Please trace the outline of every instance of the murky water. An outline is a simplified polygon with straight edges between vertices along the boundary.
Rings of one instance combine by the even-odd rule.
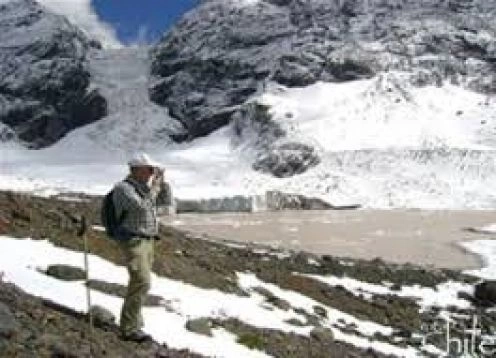
[[[255,242],[288,249],[309,251],[314,253],[368,259],[379,257],[387,261],[402,263],[409,262],[440,267],[463,269],[481,267],[480,259],[457,246],[458,242],[477,239],[488,238],[487,235],[470,233],[463,229],[470,227],[480,227],[496,222],[496,211],[434,211],[412,210],[355,210],[350,211],[294,211],[245,214],[183,214],[163,220],[179,228],[198,234],[243,242]]]

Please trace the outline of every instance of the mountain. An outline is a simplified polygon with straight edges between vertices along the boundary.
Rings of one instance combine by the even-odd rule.
[[[280,178],[302,173],[322,162],[315,143],[297,141],[287,128],[274,122],[267,113],[272,107],[258,107],[250,101],[262,94],[274,83],[290,88],[308,87],[318,82],[335,83],[346,83],[392,75],[384,91],[399,93],[396,101],[413,98],[409,88],[442,87],[449,84],[487,95],[496,94],[496,26],[492,20],[496,13],[496,4],[485,1],[423,1],[401,0],[379,1],[269,0],[243,1],[208,0],[185,16],[182,21],[157,44],[152,52],[152,82],[150,93],[152,100],[169,108],[172,116],[183,123],[188,133],[187,140],[206,135],[230,123],[235,122],[235,135],[245,137],[255,132],[258,154],[253,160],[253,168]],[[329,133],[335,129],[330,125],[325,130]],[[379,97],[387,96],[388,92],[378,93]]]
[[[320,81],[336,83],[371,78],[385,72],[400,71],[408,73],[407,81],[418,87],[433,85],[441,86],[445,82],[463,86],[482,93],[496,94],[496,26],[493,20],[496,13],[496,5],[492,2],[477,0],[432,1],[398,0],[373,1],[281,0],[235,1],[223,0],[208,0],[185,16],[173,30],[166,34],[153,51],[152,74],[156,79],[151,88],[151,96],[154,101],[169,107],[173,116],[183,122],[191,138],[207,134],[230,122],[236,109],[257,93],[263,91],[269,81],[289,87],[304,87]]]
[[[178,197],[188,199],[263,194],[269,190],[297,193],[326,200],[334,204],[356,204],[377,208],[495,208],[496,194],[491,188],[496,176],[495,26],[493,20],[496,4],[482,1],[333,1],[207,0],[191,11],[154,46],[104,50],[62,18],[41,10],[51,28],[70,27],[83,42],[78,59],[87,87],[80,86],[78,99],[93,92],[97,106],[70,113],[71,106],[51,105],[52,97],[26,91],[20,97],[6,96],[0,86],[1,110],[29,107],[34,102],[42,114],[2,117],[0,139],[16,136],[35,147],[53,144],[38,151],[26,151],[14,140],[2,144],[1,187],[40,192],[82,191],[101,194],[125,173],[123,164],[131,151],[146,150],[163,162]],[[27,89],[33,81],[24,73],[17,73],[17,85]],[[31,32],[14,43],[36,42]],[[92,123],[69,130],[80,123],[77,113]],[[1,10],[2,19],[18,12]],[[10,22],[5,31],[20,31]],[[28,1],[24,10],[39,6]],[[27,72],[24,62],[12,60]],[[1,43],[8,43],[10,37],[3,36]],[[61,75],[47,71],[45,76]]]
[[[90,78],[86,56],[91,47],[99,47],[98,43],[87,38],[79,29],[72,25],[63,17],[50,13],[33,0],[17,0],[0,5],[0,121],[4,124],[1,136],[5,139],[15,137],[31,147],[38,148],[53,144],[71,130],[99,119],[107,114],[106,100],[95,90],[90,90]]]

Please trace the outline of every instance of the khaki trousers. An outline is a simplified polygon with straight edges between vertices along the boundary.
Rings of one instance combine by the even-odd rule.
[[[153,255],[154,239],[133,238],[132,239],[120,242],[121,249],[126,262],[129,275],[129,280],[127,292],[121,312],[120,323],[120,330],[123,335],[128,335],[141,329],[144,325],[141,310],[146,297],[151,285],[151,272],[153,261]]]

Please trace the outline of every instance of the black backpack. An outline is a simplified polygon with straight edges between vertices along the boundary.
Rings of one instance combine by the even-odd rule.
[[[103,200],[101,210],[101,221],[102,225],[105,229],[107,236],[113,239],[118,239],[120,238],[117,234],[120,225],[125,218],[126,212],[122,213],[121,217],[117,218],[114,205],[113,198],[113,189],[108,193],[106,194]]]
[[[124,211],[118,219],[115,210],[113,199],[114,188],[108,193],[106,194],[103,200],[101,210],[101,222],[103,226],[108,237],[117,240],[124,240],[132,236],[129,232],[120,227],[127,215],[127,211]],[[140,197],[142,197],[142,193],[140,192],[130,180],[126,179],[125,182],[131,185]]]

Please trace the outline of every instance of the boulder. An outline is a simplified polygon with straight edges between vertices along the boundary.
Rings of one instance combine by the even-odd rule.
[[[97,305],[93,305],[90,309],[89,314],[91,314],[93,319],[93,322],[98,326],[110,325],[114,325],[116,321],[116,318],[112,312],[111,312],[107,309],[101,306]]]
[[[314,308],[313,309],[314,313],[320,317],[325,318],[327,318],[327,311],[324,307],[316,305],[312,307]]]
[[[51,276],[61,280],[68,281],[84,280],[86,277],[85,271],[80,268],[67,265],[50,265],[47,269],[45,273],[49,276]]]
[[[209,318],[196,318],[198,319],[188,320],[186,323],[186,329],[192,332],[207,336],[212,336],[211,327],[212,326],[211,322]]]

